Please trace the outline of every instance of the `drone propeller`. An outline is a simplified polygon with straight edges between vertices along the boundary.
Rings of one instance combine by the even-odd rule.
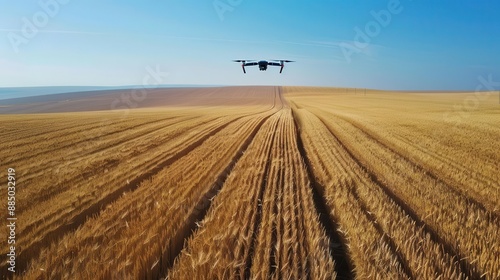
[[[284,63],[284,62],[287,63],[291,62],[295,62],[296,61],[286,60],[274,60],[272,61],[276,61]]]

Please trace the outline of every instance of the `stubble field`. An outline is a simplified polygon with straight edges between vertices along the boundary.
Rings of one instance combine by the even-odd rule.
[[[484,94],[468,110],[457,110],[456,104],[461,104],[475,93],[400,93],[353,89],[294,87],[242,87],[189,90],[163,104],[160,89],[136,109],[121,111],[87,111],[92,109],[105,110],[98,98],[69,102],[76,112],[64,112],[64,103],[46,103],[47,113],[32,114],[34,105],[17,105],[3,109],[31,114],[1,114],[1,170],[15,168],[18,188],[16,194],[17,240],[16,278],[33,279],[390,279],[500,279],[500,107],[496,94]],[[2,276],[9,277],[6,261],[1,262]],[[2,240],[1,255],[7,255],[8,245]],[[0,236],[8,236],[8,227],[0,227]],[[6,183],[1,184],[2,193],[6,192]]]

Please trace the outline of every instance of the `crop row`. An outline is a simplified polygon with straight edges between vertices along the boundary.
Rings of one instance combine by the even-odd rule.
[[[358,277],[386,277],[427,279],[441,277],[447,279],[456,279],[464,276],[458,266],[454,257],[446,253],[442,245],[432,239],[429,233],[423,228],[390,196],[370,176],[328,129],[319,118],[306,110],[294,110],[299,120],[306,151],[311,164],[314,168],[314,173],[325,189],[325,195],[332,198],[328,200],[332,208],[334,219],[338,219],[342,230],[351,248],[356,273]],[[384,255],[382,250],[369,250],[371,241],[383,248],[389,248],[387,257],[394,262],[393,271],[383,272],[376,261],[383,261],[376,255]]]
[[[169,274],[169,279],[199,279],[205,277],[211,279],[270,279],[328,279],[335,278],[334,264],[329,252],[329,241],[319,221],[306,171],[298,150],[294,125],[290,109],[284,109],[272,117],[264,124],[247,150],[230,175],[220,194],[214,200],[213,207],[192,238]]]
[[[19,200],[33,203],[28,207],[23,207],[20,202],[18,217],[24,221],[17,230],[20,234],[19,243],[24,245],[20,259],[26,262],[36,254],[43,246],[82,224],[86,219],[117,198],[123,192],[135,188],[135,181],[147,173],[152,164],[158,164],[171,158],[195,141],[203,137],[223,123],[211,122],[201,130],[182,124],[186,128],[180,127],[171,130],[172,134],[164,133],[159,135],[166,136],[149,142],[151,153],[143,153],[133,156],[129,153],[121,154],[116,150],[124,147],[131,146],[135,149],[133,141],[123,142],[121,146],[110,146],[110,152],[115,155],[110,158],[108,153],[102,152],[91,153],[72,163],[75,169],[64,177],[47,182],[43,180],[33,182],[26,188],[25,193],[20,193]],[[167,149],[170,153],[160,154],[155,149],[162,148]],[[189,137],[189,131],[196,133],[197,137]],[[86,177],[81,174],[86,170],[90,173]],[[52,186],[46,188],[45,184],[52,182]],[[21,199],[26,195],[32,199]],[[46,170],[47,174],[51,174],[51,170]]]
[[[335,278],[334,264],[330,253],[329,240],[319,220],[318,214],[314,204],[310,183],[296,141],[297,137],[293,119],[290,109],[286,109],[283,113],[282,119],[276,128],[276,135],[273,143],[272,156],[262,202],[262,219],[256,241],[251,270],[251,278],[265,279],[269,277],[273,279],[327,279]]]
[[[96,277],[100,279],[106,279],[112,276],[129,277],[136,278],[140,275],[157,275],[168,266],[175,256],[175,252],[183,246],[183,240],[196,220],[199,213],[197,209],[204,195],[211,192],[215,185],[219,184],[220,176],[228,165],[263,117],[269,113],[259,116],[252,116],[234,119],[226,118],[213,133],[198,146],[189,145],[202,137],[197,132],[174,138],[192,149],[175,153],[166,149],[159,150],[157,156],[168,154],[177,155],[175,161],[165,164],[150,178],[142,181],[137,189],[123,196],[112,203],[98,216],[89,220],[75,232],[67,235],[41,254],[41,258],[34,262],[29,277],[37,278],[40,274],[50,278],[65,277],[69,275],[79,278]],[[212,126],[202,126],[204,130],[210,131]]]
[[[268,178],[269,160],[273,146],[276,128],[280,116],[276,114],[266,121],[255,136],[252,142],[234,168],[220,192],[215,198],[207,215],[200,223],[195,234],[188,240],[186,249],[180,255],[175,264],[168,274],[169,279],[196,279],[202,276],[212,279],[234,279],[243,278],[249,275],[249,269],[253,252],[252,248],[261,217],[262,198],[266,180]]]
[[[376,120],[366,117],[360,118],[337,113],[338,117],[348,120],[352,125],[362,130],[369,136],[386,146],[413,163],[417,168],[421,169],[452,187],[458,192],[474,200],[489,211],[500,213],[498,207],[500,203],[500,178],[496,156],[497,150],[494,144],[500,131],[479,129],[479,125],[463,125],[459,127],[452,126],[446,131],[441,128],[442,124],[437,120],[429,119],[425,124],[418,120],[405,120],[405,126],[391,124],[382,119]]]
[[[485,276],[489,279],[494,279],[500,275],[500,249],[497,237],[499,233],[500,225],[496,217],[480,205],[459,193],[442,181],[421,169],[411,161],[375,139],[365,132],[349,122],[332,114],[320,110],[316,113],[323,116],[322,120],[361,164],[383,183],[387,191],[400,201],[399,204],[420,221],[429,231],[434,233],[434,239],[442,241],[443,245],[451,255],[455,255],[467,273],[474,277]]]

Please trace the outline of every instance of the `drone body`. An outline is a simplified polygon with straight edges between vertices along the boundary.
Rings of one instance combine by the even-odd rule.
[[[253,60],[234,60],[234,62],[241,62],[242,64],[243,73],[247,74],[246,73],[245,66],[259,66],[259,70],[262,71],[266,71],[268,66],[280,66],[280,73],[282,73],[285,63],[291,62],[295,62],[294,61],[286,60],[272,60],[268,61],[264,60],[257,61]],[[276,61],[278,62],[273,62]]]

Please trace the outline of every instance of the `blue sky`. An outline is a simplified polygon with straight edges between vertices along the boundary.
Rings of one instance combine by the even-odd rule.
[[[133,1],[61,0],[21,1],[0,0],[0,87],[15,86],[64,86],[139,85],[153,68],[164,74],[157,80],[164,84],[269,85],[306,85],[392,89],[407,89],[474,90],[479,83],[478,78],[491,76],[493,81],[500,81],[500,1],[489,0],[479,1],[444,0],[440,1],[410,0],[291,1],[279,0],[156,0]],[[249,68],[245,76],[233,59],[289,59],[298,61],[287,65],[280,76],[278,68],[271,68],[262,73],[256,68]]]

